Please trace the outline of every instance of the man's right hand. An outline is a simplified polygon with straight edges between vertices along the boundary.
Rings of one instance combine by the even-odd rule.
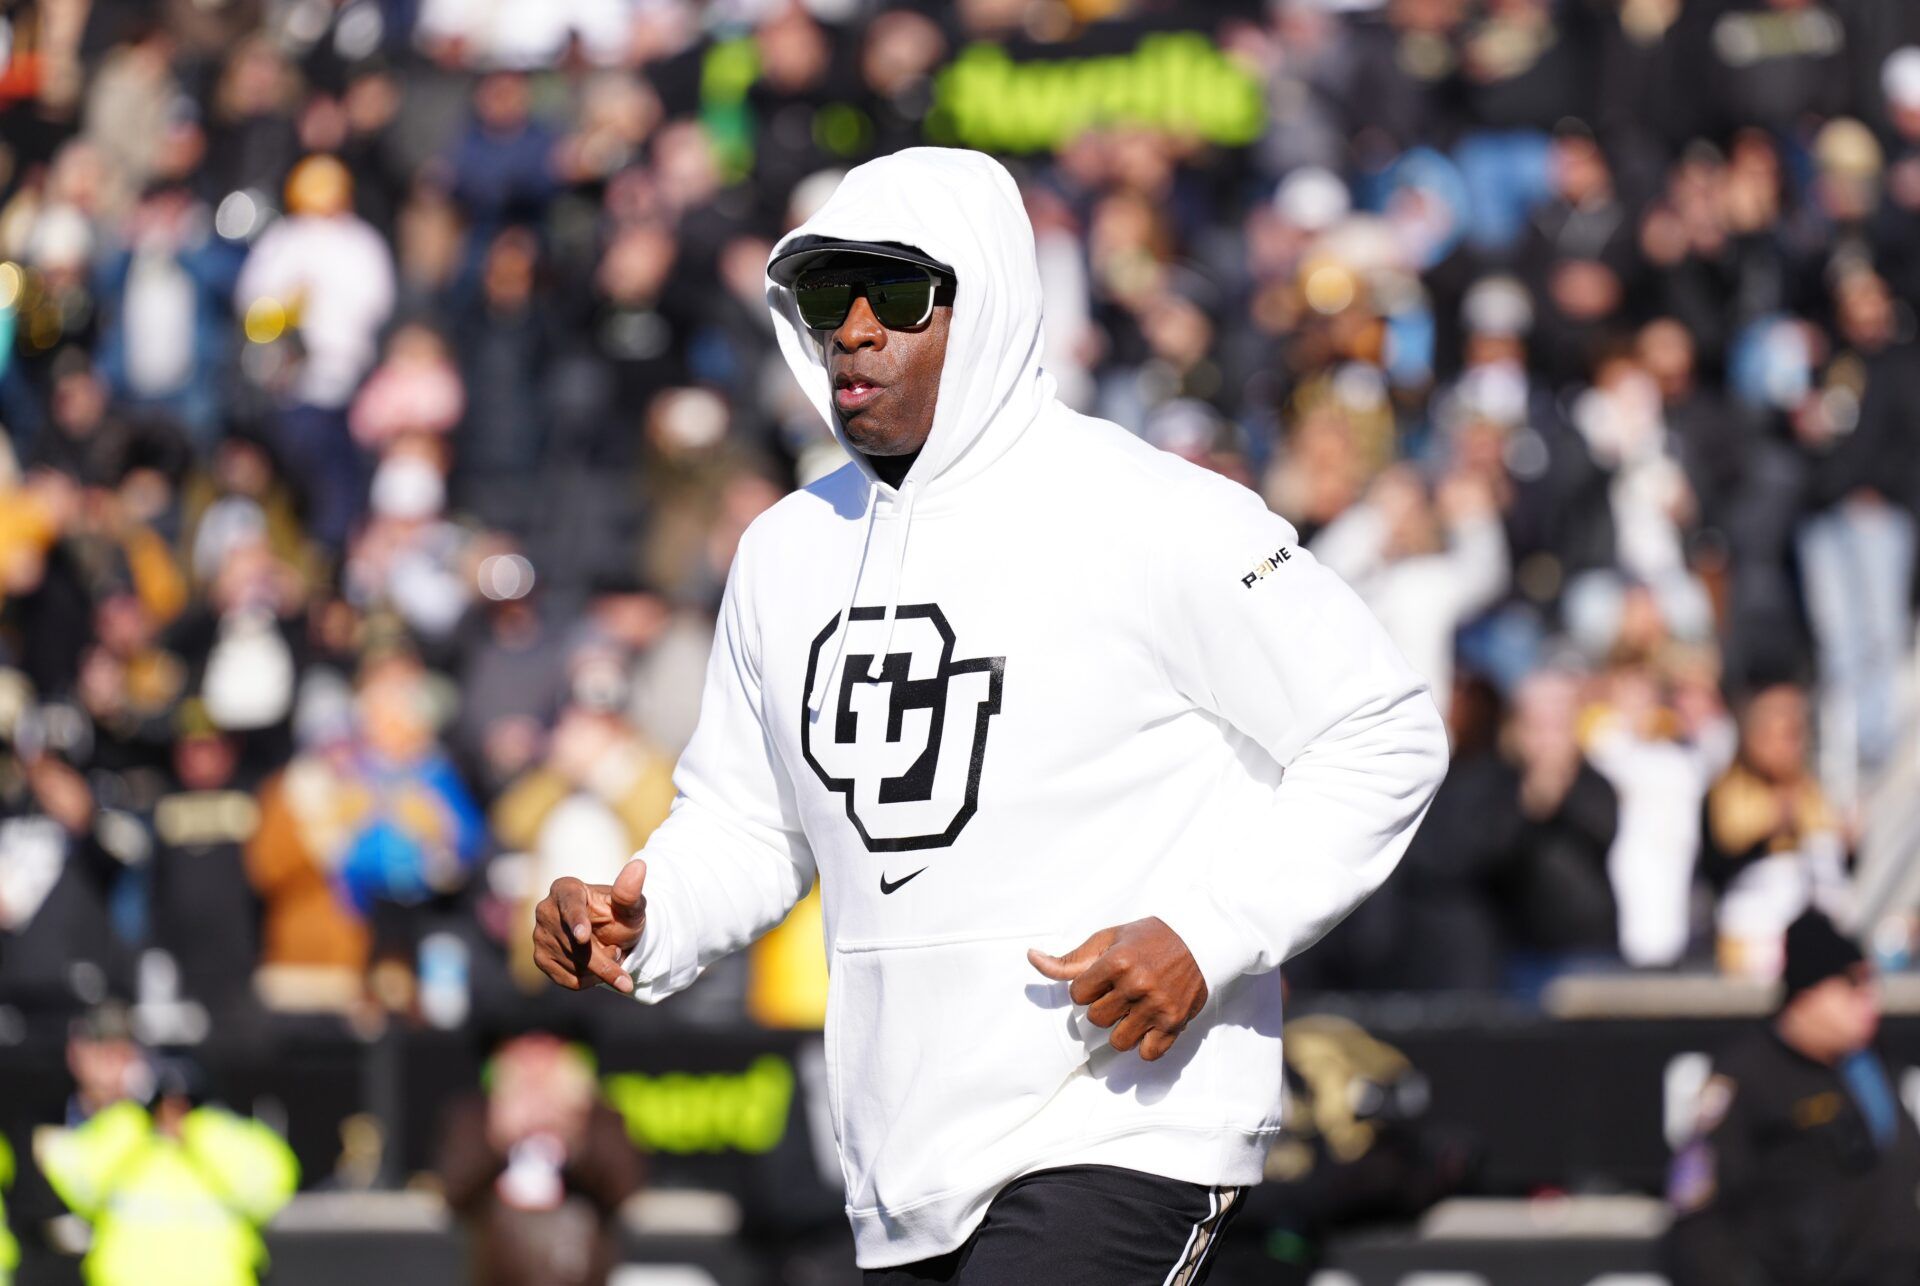
[[[554,881],[548,896],[537,905],[533,935],[535,964],[555,983],[571,990],[583,990],[601,981],[625,994],[632,994],[635,984],[622,965],[625,957],[638,941],[645,926],[646,899],[642,891],[647,871],[645,861],[635,857],[623,868],[612,885],[587,883],[569,876]]]

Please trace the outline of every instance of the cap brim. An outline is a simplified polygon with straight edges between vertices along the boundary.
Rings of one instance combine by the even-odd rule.
[[[949,276],[955,275],[949,266],[913,247],[897,243],[836,239],[818,237],[802,237],[789,244],[768,266],[768,276],[777,285],[789,288],[809,264],[830,256],[863,255],[912,263]]]

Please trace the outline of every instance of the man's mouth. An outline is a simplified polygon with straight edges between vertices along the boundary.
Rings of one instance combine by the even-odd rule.
[[[883,386],[857,375],[843,374],[834,379],[834,402],[841,412],[851,412],[865,407],[884,390]]]

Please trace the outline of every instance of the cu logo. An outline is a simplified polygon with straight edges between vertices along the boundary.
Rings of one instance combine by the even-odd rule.
[[[802,711],[801,737],[804,756],[827,788],[845,796],[847,814],[870,852],[894,852],[943,847],[952,844],[976,810],[990,718],[999,711],[1005,657],[954,660],[955,635],[937,604],[899,606],[891,640],[876,680],[867,678],[884,638],[883,610],[876,607],[853,608],[847,614],[845,644],[836,643],[843,623],[838,615],[812,641],[803,694],[815,691],[818,667],[844,654],[838,674],[830,674],[818,725]]]

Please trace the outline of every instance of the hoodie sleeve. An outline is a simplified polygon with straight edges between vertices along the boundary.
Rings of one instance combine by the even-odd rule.
[[[647,861],[647,922],[639,943],[627,961],[639,999],[653,1003],[689,986],[711,962],[744,946],[779,924],[815,881],[814,859],[800,828],[791,785],[779,767],[762,716],[762,690],[751,611],[744,588],[748,550],[744,541],[726,588],[706,676],[697,728],[673,776],[678,797],[639,855]]]
[[[1249,491],[1212,476],[1190,483],[1177,494],[1148,567],[1149,618],[1166,678],[1183,696],[1265,749],[1284,770],[1263,825],[1211,859],[1159,914],[1192,950],[1213,992],[1240,973],[1269,971],[1314,942],[1382,884],[1403,854],[1447,768],[1445,728],[1424,682],[1400,656],[1383,629],[1345,584],[1298,543],[1295,531]]]

